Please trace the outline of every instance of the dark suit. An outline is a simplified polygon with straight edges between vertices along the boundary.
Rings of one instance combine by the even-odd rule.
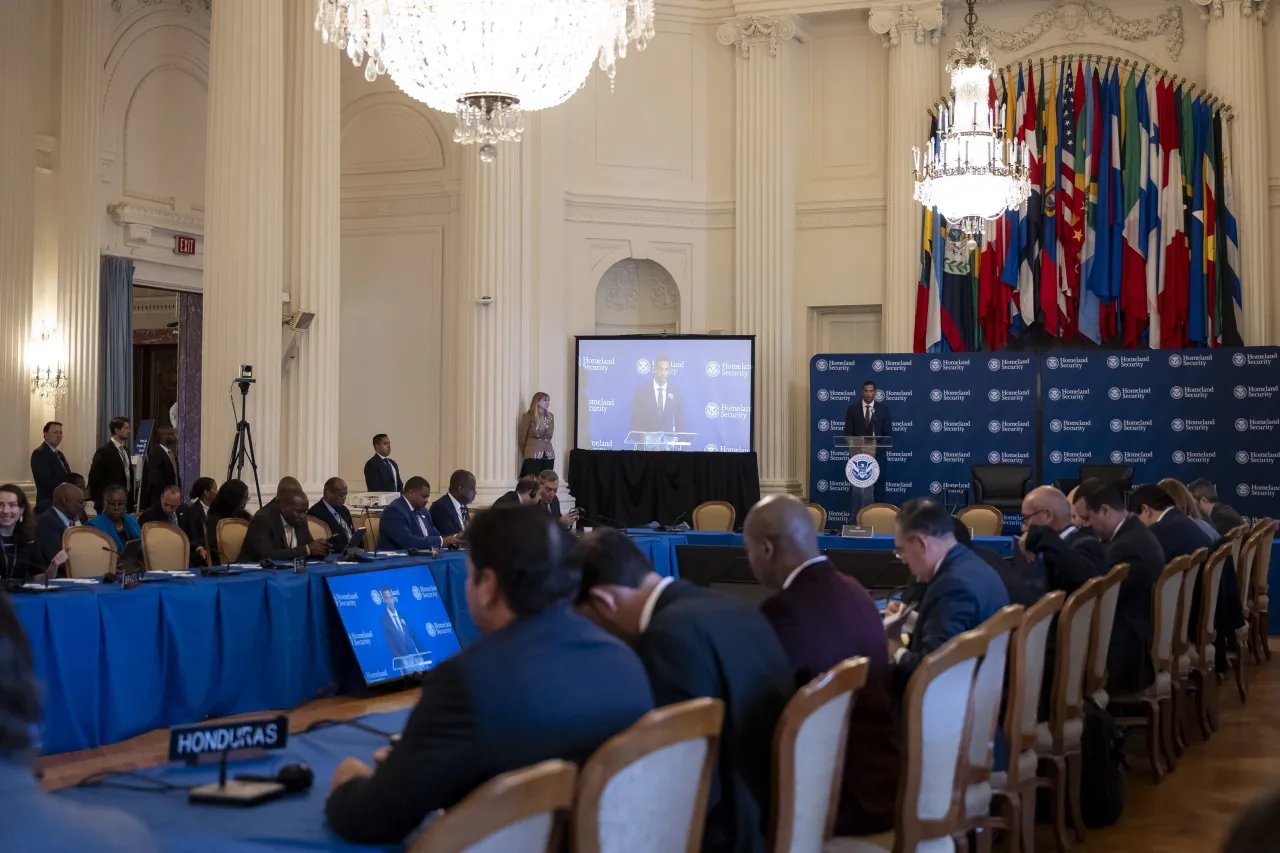
[[[504,494],[494,501],[493,506],[517,506],[521,505],[520,499],[518,493],[513,490]]]
[[[519,620],[460,651],[424,675],[420,699],[409,717],[401,741],[371,777],[354,779],[331,791],[326,804],[328,822],[340,836],[357,843],[388,844],[399,842],[433,810],[451,807],[473,790],[496,775],[553,758],[583,763],[602,742],[627,728],[652,708],[652,698],[643,667],[633,651],[586,620],[564,609],[555,609]]]
[[[334,551],[344,553],[350,543],[350,536],[343,527],[344,521],[347,529],[354,533],[355,528],[350,512],[346,506],[329,507],[322,499],[310,507],[307,514],[318,519],[326,524],[332,535],[336,537]]]
[[[847,437],[870,437],[879,439],[890,438],[892,430],[892,419],[889,407],[881,403],[873,403],[870,424],[865,419],[863,401],[860,399],[847,408],[843,435]],[[885,485],[887,481],[887,457],[885,448],[877,446],[874,455],[880,467],[880,474],[874,489],[875,501],[883,501],[885,496]],[[852,453],[859,452],[853,448]]]
[[[197,548],[205,547],[207,514],[203,505],[198,499],[185,505],[181,518],[181,525],[189,540],[191,547],[192,566],[199,566],[203,564],[203,559],[198,555]]]
[[[429,511],[432,522],[442,536],[452,536],[460,534],[463,530],[465,525],[453,503],[450,495],[446,493],[430,505]],[[467,512],[465,505],[462,512]]]
[[[631,411],[631,429],[635,431],[653,432],[660,431],[683,432],[685,427],[683,392],[676,388],[669,382],[666,386],[665,404],[659,404],[653,381],[651,380],[635,388]]]
[[[181,484],[175,456],[172,460],[163,447],[157,443],[150,448],[144,473],[143,506],[149,506],[158,503],[165,487]]]
[[[138,516],[137,520],[140,526],[153,522],[160,522],[169,523],[185,531],[183,520],[185,513],[185,506],[180,506],[172,518],[162,510],[161,505],[158,501]]]
[[[403,492],[403,484],[397,464],[389,457],[383,457],[375,453],[365,464],[364,473],[367,491],[374,492]]]
[[[911,675],[924,657],[935,651],[952,637],[975,628],[1010,603],[1004,584],[994,570],[980,557],[967,547],[958,544],[948,552],[927,584],[919,609],[915,627],[905,651],[894,665],[894,687],[899,694],[903,694]]]
[[[377,545],[377,550],[400,550],[415,549],[424,550],[441,547],[444,539],[434,527],[427,509],[415,512],[407,500],[402,496],[386,507],[381,515]],[[421,531],[425,525],[426,535]]]
[[[657,707],[700,697],[719,698],[726,703],[718,765],[709,796],[703,850],[754,853],[765,850],[764,834],[770,811],[771,752],[774,728],[795,687],[792,667],[773,629],[760,612],[731,597],[681,581],[673,581],[660,593],[650,622],[635,645],[649,675]]]
[[[1050,527],[1037,525],[1030,528],[1025,539],[1026,549],[1036,557],[1035,564],[1025,570],[1031,580],[1033,591],[1041,595],[1060,590],[1070,595],[1090,579],[1100,576],[1106,561],[1105,547],[1091,528],[1074,528],[1065,537]],[[1056,636],[1050,632],[1050,642]]]
[[[268,504],[258,511],[250,522],[239,558],[240,562],[255,562],[265,559],[276,561],[290,561],[296,558],[305,558],[308,554],[307,545],[313,541],[304,517],[293,528],[295,545],[290,546],[285,530],[285,524],[278,505]]]
[[[36,541],[38,545],[41,560],[45,566],[62,550],[62,543],[63,533],[67,527],[59,513],[52,508],[37,519],[36,532]]]
[[[401,626],[398,626],[389,611],[384,610],[381,616],[381,624],[383,635],[387,642],[390,654],[393,659],[417,653],[422,651],[422,647],[408,622],[401,616]]]
[[[127,489],[127,512],[133,513],[135,509],[133,467],[131,462],[127,467],[115,442],[110,440],[95,451],[86,483],[96,513],[101,514],[103,510],[103,493],[108,486],[117,485]],[[131,453],[127,444],[124,449],[125,454]]]
[[[40,548],[36,540],[21,542],[13,541],[6,543],[0,540],[0,571],[0,579],[23,580],[44,573],[48,566],[48,562],[42,560]]]
[[[52,448],[46,443],[42,442],[31,454],[30,465],[37,492],[35,511],[38,516],[51,506],[54,488],[65,482],[66,476],[71,472],[64,454],[59,450]]]
[[[549,504],[543,504],[543,505],[550,516],[558,522],[563,514],[561,510],[560,502],[558,496],[555,496]]]
[[[1200,548],[1212,546],[1213,542],[1198,525],[1177,508],[1172,506],[1157,522],[1148,527],[1159,543],[1164,554],[1166,564],[1180,556],[1189,555]]]
[[[1034,580],[1018,570],[1007,560],[991,549],[983,546],[972,546],[972,550],[997,573],[1006,590],[1011,604],[1032,605],[1043,595],[1037,589],[1038,585]]]
[[[893,696],[886,638],[881,617],[872,598],[857,580],[841,573],[826,559],[803,568],[788,587],[765,601],[760,608],[774,628],[791,663],[798,688],[847,658],[864,655],[871,665],[866,685],[857,694],[851,717],[835,834],[839,836],[872,834],[892,828],[900,762],[900,734]]]
[[[1120,589],[1107,661],[1109,693],[1130,693],[1144,689],[1154,682],[1155,674],[1150,655],[1152,639],[1152,600],[1154,585],[1166,563],[1162,548],[1155,536],[1135,515],[1130,514],[1121,524],[1107,546],[1107,570],[1121,563],[1129,563],[1130,570]]]
[[[1235,509],[1223,503],[1214,504],[1208,519],[1221,536],[1225,536],[1232,529],[1244,523],[1243,519]]]

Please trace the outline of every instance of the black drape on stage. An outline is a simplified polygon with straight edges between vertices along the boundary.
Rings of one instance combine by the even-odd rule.
[[[691,511],[704,501],[725,500],[735,507],[739,528],[748,510],[759,500],[760,493],[757,457],[755,453],[610,451],[574,449],[570,454],[567,475],[569,490],[584,513],[586,525],[642,526],[654,521],[664,524],[691,523]]]

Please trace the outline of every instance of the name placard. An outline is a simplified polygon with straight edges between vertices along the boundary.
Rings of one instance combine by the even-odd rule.
[[[170,732],[169,761],[198,762],[205,756],[220,758],[224,752],[235,754],[239,753],[281,749],[286,748],[288,737],[288,716],[282,715],[270,718],[214,724],[202,724],[173,727]]]

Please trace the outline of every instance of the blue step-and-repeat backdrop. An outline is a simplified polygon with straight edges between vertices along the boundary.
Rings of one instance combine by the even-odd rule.
[[[1077,476],[1080,464],[1124,463],[1135,467],[1135,484],[1171,476],[1186,482],[1205,476],[1217,485],[1221,499],[1249,518],[1280,515],[1280,348],[1071,352],[1039,357],[1009,354],[885,355],[819,354],[810,361],[810,500],[825,506],[832,526],[849,522],[851,493],[845,470],[849,452],[837,446],[849,405],[860,403],[863,381],[875,381],[878,405],[889,407],[894,447],[885,453],[883,500],[898,504],[915,496],[949,497],[952,504],[963,502],[970,483],[969,465],[991,462],[1032,464],[1040,483]],[[1021,523],[1009,517],[1007,530]]]

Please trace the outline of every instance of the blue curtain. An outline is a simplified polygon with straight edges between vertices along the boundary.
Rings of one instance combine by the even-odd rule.
[[[99,443],[103,443],[110,438],[108,423],[113,417],[122,416],[132,418],[133,398],[133,363],[132,288],[134,264],[130,259],[103,255],[101,266],[100,291],[100,387],[98,421]]]

